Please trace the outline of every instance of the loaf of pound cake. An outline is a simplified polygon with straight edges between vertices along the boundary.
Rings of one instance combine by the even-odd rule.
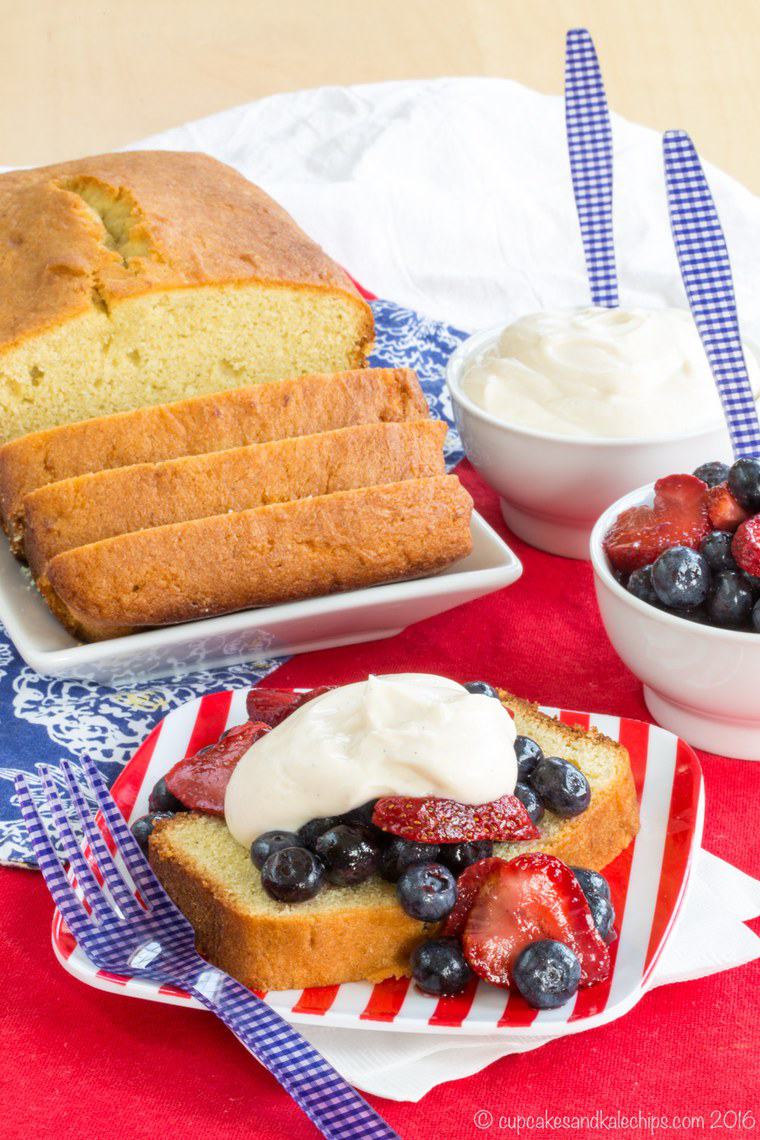
[[[39,578],[48,562],[59,553],[127,533],[291,500],[331,494],[336,491],[445,474],[443,443],[448,428],[440,421],[420,420],[406,422],[366,424],[207,454],[95,472],[43,486],[25,497],[24,549],[33,576]]]
[[[0,174],[0,441],[61,424],[203,393],[317,371],[338,371],[362,366],[374,339],[373,314],[346,274],[266,194],[229,167],[203,154],[154,151],[101,155],[53,166]]]
[[[91,641],[126,635],[138,630],[431,574],[468,554],[471,549],[471,498],[454,474],[350,490],[189,521],[117,536],[57,554],[37,582],[54,615],[77,637]]]
[[[150,862],[164,887],[194,927],[200,954],[256,990],[296,989],[407,975],[413,949],[436,930],[408,915],[399,904],[394,885],[376,875],[356,886],[330,886],[315,898],[290,906],[267,896],[248,850],[235,840],[221,817],[184,812],[156,822],[149,840]],[[494,847],[494,854],[507,858],[536,849],[556,856],[568,864],[601,871],[631,843],[639,828],[638,802],[626,748],[597,731],[565,725],[542,713],[536,706],[505,691],[498,693],[515,718],[517,732],[535,740],[546,754],[565,757],[582,770],[592,790],[589,808],[573,818],[561,818],[547,809],[539,823],[539,839]]]
[[[406,369],[363,369],[331,375],[319,374],[205,395],[167,405],[155,406],[33,433],[0,446],[0,519],[15,553],[20,556],[23,546],[23,504],[25,495],[39,487],[87,473],[141,463],[148,463],[336,429],[355,424],[414,420],[429,416],[426,401],[414,372]]]

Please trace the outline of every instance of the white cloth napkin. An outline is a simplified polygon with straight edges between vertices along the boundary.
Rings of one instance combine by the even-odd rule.
[[[506,80],[445,79],[297,92],[261,100],[155,136],[140,146],[208,151],[267,188],[327,250],[373,292],[468,330],[495,324],[542,306],[586,303],[588,293],[566,155],[562,99],[538,94]],[[622,304],[686,304],[668,227],[659,135],[614,116],[616,241]],[[416,1101],[438,1084],[474,1073],[505,1054],[537,1048],[544,1041],[415,1034],[318,1028],[304,1030],[312,1042],[359,1088],[394,1099]],[[652,986],[695,978],[749,962],[760,955],[760,940],[742,923],[760,914],[760,884],[703,850],[696,863],[680,919],[653,977]],[[706,165],[732,256],[739,310],[747,333],[760,344],[760,278],[756,266],[760,237],[760,201],[737,182]]]

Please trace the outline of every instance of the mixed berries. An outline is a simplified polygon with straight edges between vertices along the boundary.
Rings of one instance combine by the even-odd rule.
[[[430,926],[432,935],[413,951],[411,973],[420,989],[438,998],[460,993],[476,975],[501,986],[515,985],[529,1003],[539,1008],[551,1008],[571,998],[579,986],[603,979],[609,969],[608,943],[614,936],[614,913],[607,884],[598,872],[568,868],[557,858],[536,852],[506,860],[493,855],[494,843],[537,839],[537,825],[547,809],[563,817],[575,816],[589,807],[591,791],[583,772],[568,760],[546,755],[530,737],[518,736],[514,744],[519,774],[515,793],[483,805],[466,805],[437,797],[381,797],[339,816],[311,819],[297,831],[271,830],[254,839],[249,853],[267,895],[280,902],[298,905],[331,886],[355,886],[377,874],[394,885],[399,903],[409,916]],[[218,742],[181,761],[152,789],[149,814],[133,823],[133,832],[144,850],[156,820],[187,809],[223,814],[224,794],[234,766],[249,746],[313,695],[254,689],[248,698],[250,721],[227,732]],[[471,691],[499,699],[493,686],[477,681],[465,686]]]
[[[704,463],[692,474],[671,475],[656,482],[653,506],[636,506],[621,512],[604,539],[605,552],[618,579],[638,600],[689,620],[722,628],[760,632],[760,459],[744,458],[729,466],[719,462]]]

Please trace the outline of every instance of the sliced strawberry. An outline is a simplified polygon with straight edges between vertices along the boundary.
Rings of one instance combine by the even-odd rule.
[[[507,841],[536,838],[539,834],[522,803],[515,796],[505,795],[494,801],[480,805],[465,805],[449,799],[430,797],[386,797],[378,800],[373,811],[372,822],[381,829],[397,836],[417,842],[473,842],[482,840]]]
[[[750,516],[735,498],[725,482],[708,489],[706,496],[708,514],[713,529],[733,532]]]
[[[609,949],[597,931],[586,899],[575,877],[568,867],[555,857],[541,853],[519,855],[510,861],[494,860],[494,865],[483,879],[466,921],[462,941],[465,958],[476,974],[495,985],[506,986],[510,985],[512,967],[520,953],[527,945],[537,940],[552,939],[562,942],[574,951],[581,965],[581,985],[588,985],[607,979],[610,967]]]
[[[292,690],[254,687],[247,695],[246,702],[248,714],[252,721],[263,722],[273,728],[298,708],[315,697],[329,691],[330,686],[322,686],[306,692],[296,692]]]
[[[676,545],[682,545],[696,549],[711,529],[706,498],[707,484],[691,475],[683,474],[664,477],[655,484],[654,507],[636,506],[623,511],[613,524],[604,540],[604,548],[614,569],[626,573],[650,564],[666,549]]]
[[[188,809],[223,816],[225,792],[233,771],[239,761],[255,741],[270,730],[267,724],[249,721],[242,725],[231,728],[214,744],[178,762],[166,775],[166,787]]]
[[[732,543],[732,552],[736,562],[743,571],[754,576],[760,576],[760,515],[756,515],[742,523],[737,530]]]
[[[459,936],[464,928],[469,913],[482,884],[496,863],[504,861],[496,857],[488,857],[468,866],[460,875],[457,880],[457,897],[454,907],[446,919],[442,932],[442,936]]]

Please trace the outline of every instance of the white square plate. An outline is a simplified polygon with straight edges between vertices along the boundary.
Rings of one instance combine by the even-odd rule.
[[[516,1038],[545,1037],[583,1030],[613,1021],[638,1003],[677,917],[695,852],[700,846],[704,814],[702,774],[694,751],[683,741],[657,726],[624,718],[545,708],[544,712],[582,728],[594,727],[627,747],[639,801],[641,826],[637,838],[604,870],[612,892],[619,938],[611,944],[612,971],[607,981],[579,991],[574,999],[556,1010],[535,1011],[517,994],[478,981],[458,996],[436,999],[420,992],[405,977],[374,984],[363,982],[265,994],[263,998],[289,1022],[404,1032],[494,1034]],[[147,812],[149,794],[156,781],[184,756],[217,740],[222,731],[247,719],[247,689],[207,694],[178,707],[159,722],[118,777],[111,792],[129,823]],[[82,951],[56,911],[52,934],[53,948],[62,966],[82,981],[97,988],[149,1000],[202,1007],[188,993],[141,978],[116,975],[97,968]]]
[[[54,618],[34,586],[28,571],[19,565],[3,542],[0,546],[0,619],[23,660],[40,674],[65,679],[79,679],[113,685],[128,685],[191,670],[205,669],[389,637],[409,625],[512,584],[522,574],[522,565],[514,553],[481,517],[473,511],[471,527],[474,548],[469,556],[438,574],[424,578],[257,609],[171,626],[92,644],[78,643]]]

